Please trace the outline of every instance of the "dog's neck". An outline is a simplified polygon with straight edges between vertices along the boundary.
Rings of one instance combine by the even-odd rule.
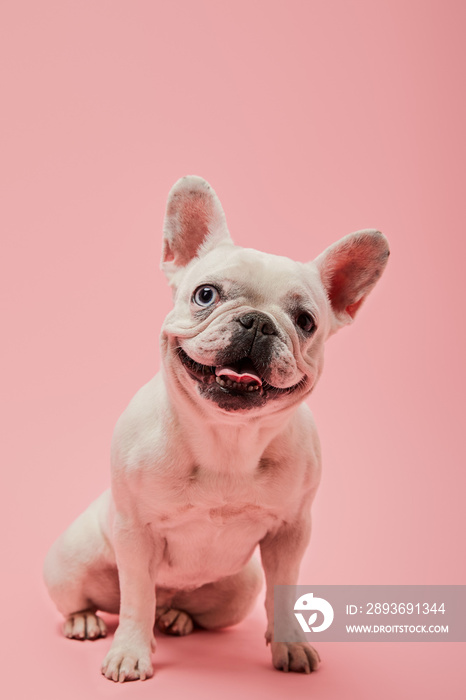
[[[166,395],[173,417],[177,421],[184,444],[192,455],[195,462],[215,471],[253,472],[273,441],[286,431],[297,408],[296,404],[271,413],[251,415],[247,413],[229,415],[219,412],[212,406],[194,404],[191,397],[165,380]]]
[[[204,424],[204,429],[200,431],[193,427],[192,422],[187,428],[186,434],[191,449],[199,462],[205,467],[217,471],[240,473],[254,472],[272,442],[284,428],[282,419],[279,427],[275,422],[266,424],[262,421],[243,422],[239,425],[216,423]]]

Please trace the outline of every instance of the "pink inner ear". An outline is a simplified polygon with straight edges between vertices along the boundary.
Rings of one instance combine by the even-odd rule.
[[[347,311],[353,317],[362,302],[362,298],[356,301],[360,291],[360,287],[358,283],[364,275],[364,268],[354,261],[342,257],[332,275],[328,290],[328,295],[332,305],[333,309],[337,312]],[[350,311],[354,306],[353,313]]]
[[[365,297],[363,296],[360,300],[354,303],[349,305],[346,307],[346,311],[350,317],[354,319],[355,316],[359,308],[363,302]]]
[[[162,257],[162,264],[165,272],[171,281],[175,281],[177,270],[186,266],[195,258],[208,252],[217,246],[226,242],[232,243],[227,227],[224,213],[215,191],[211,187],[204,179],[194,175],[184,177],[177,181],[169,193],[163,229],[164,235],[164,241]]]
[[[332,246],[323,254],[319,263],[323,282],[327,289],[327,293],[333,309],[336,314],[345,314],[353,319],[368,294],[376,283],[382,273],[388,258],[389,252],[387,241],[380,232],[369,230],[351,234]]]
[[[209,224],[213,217],[212,205],[206,193],[197,191],[180,193],[175,196],[168,209],[167,216],[172,217],[174,224],[172,238],[164,254],[164,261],[174,261],[177,266],[184,266],[197,254],[198,250],[209,234]],[[170,256],[165,258],[165,253]]]

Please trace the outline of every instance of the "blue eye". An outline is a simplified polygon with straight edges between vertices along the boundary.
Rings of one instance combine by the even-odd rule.
[[[219,298],[219,294],[216,288],[212,286],[208,285],[203,285],[196,289],[193,295],[193,300],[197,305],[205,308],[210,306],[214,304]]]

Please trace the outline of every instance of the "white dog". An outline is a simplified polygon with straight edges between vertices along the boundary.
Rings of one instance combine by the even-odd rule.
[[[275,584],[297,584],[300,563],[311,533],[310,507],[320,478],[320,449],[313,418],[305,402],[322,372],[324,341],[342,325],[352,322],[358,309],[382,273],[389,254],[387,241],[379,231],[357,231],[331,246],[314,261],[305,264],[233,245],[221,205],[213,189],[201,178],[192,176],[179,179],[169,194],[164,229],[162,266],[174,290],[174,307],[165,320],[161,335],[163,370],[137,393],[117,423],[112,444],[112,488],[101,495],[52,546],[45,563],[45,579],[51,596],[65,619],[64,634],[73,639],[94,639],[107,633],[98,611],[119,612],[119,625],[101,672],[114,681],[150,678],[153,672],[151,654],[155,649],[154,626],[169,634],[188,635],[194,626],[211,629],[237,624],[249,612],[262,586],[262,572],[253,552],[258,544],[266,581],[267,638],[276,669],[310,672],[318,667],[319,654],[306,642],[286,643],[274,642],[273,597]]]

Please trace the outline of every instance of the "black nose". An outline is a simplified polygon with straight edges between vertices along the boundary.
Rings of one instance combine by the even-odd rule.
[[[269,317],[259,312],[253,312],[244,315],[238,319],[239,323],[248,330],[256,332],[256,330],[264,335],[278,335],[277,330],[275,325]]]

